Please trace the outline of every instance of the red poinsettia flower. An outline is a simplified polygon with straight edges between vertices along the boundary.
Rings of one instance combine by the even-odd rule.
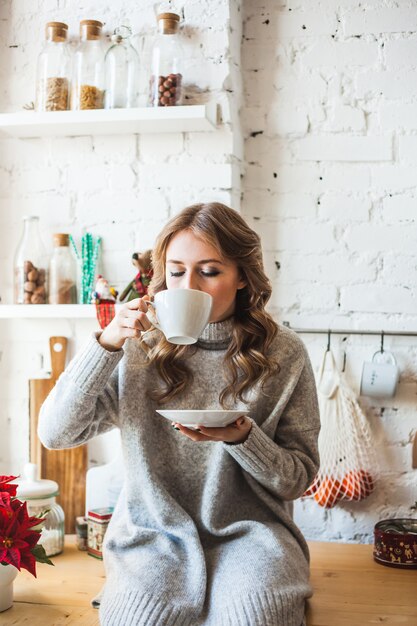
[[[41,518],[29,516],[27,510],[27,503],[16,500],[12,500],[11,505],[14,511],[17,521],[27,529],[36,526],[46,520],[45,518]]]
[[[15,510],[9,509],[12,513],[7,525],[3,524],[0,530],[0,562],[8,563],[13,565],[19,570],[27,565],[32,574],[34,571],[33,564],[30,555],[30,551],[37,543],[40,537],[41,533],[29,529],[38,524],[41,520],[28,516],[27,512],[26,503],[19,503],[19,507]],[[5,521],[6,517],[3,513],[3,522]]]
[[[28,570],[36,578],[36,561],[52,564],[46,556],[44,549],[38,543],[41,535],[40,531],[34,529],[46,519],[28,515],[26,502],[21,501],[14,496],[17,486],[7,484],[16,477],[8,476],[0,476],[0,563],[11,564],[19,570],[23,568]],[[5,485],[8,490],[2,490]]]
[[[0,492],[8,492],[12,497],[16,496],[17,486],[18,485],[11,485],[7,483],[9,483],[17,478],[17,476],[6,476],[0,475]]]
[[[10,503],[11,499],[10,494],[7,492],[0,492],[0,507],[10,507]]]
[[[21,553],[21,563],[20,561],[21,568],[25,569],[35,577],[37,577],[36,572],[36,559],[34,555],[30,551],[26,551]]]

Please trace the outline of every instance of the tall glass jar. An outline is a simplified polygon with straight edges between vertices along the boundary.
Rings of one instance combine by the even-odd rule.
[[[182,72],[183,53],[178,34],[180,17],[175,13],[164,12],[157,15],[158,25],[158,34],[154,42],[152,50],[151,71],[149,102],[150,106],[167,106],[180,105],[182,102],[182,81],[183,77]]]
[[[54,245],[54,249],[50,260],[49,271],[49,304],[77,304],[77,265],[75,257],[70,247],[70,242],[69,235],[65,233],[59,233],[53,235]]]
[[[37,70],[35,107],[37,111],[62,111],[69,109],[71,66],[71,57],[67,41],[68,25],[60,22],[47,22],[45,30],[46,40],[43,48],[38,56]]]
[[[80,42],[74,54],[72,98],[71,105],[74,110],[96,109],[100,109],[104,107],[104,84],[105,80],[104,71],[104,52],[101,39],[102,23],[95,20],[84,20],[80,22]]]
[[[64,540],[65,532],[64,527],[65,519],[65,515],[61,506],[56,502],[56,498],[59,494],[59,486],[54,480],[37,479],[38,466],[33,463],[27,463],[24,467],[24,480],[19,482],[16,496],[27,503],[27,508],[29,516],[45,517],[45,521],[42,525],[41,536],[38,543],[43,546],[48,557],[54,556],[62,552],[64,548]]]
[[[121,26],[116,28],[111,38],[113,45],[110,47],[105,56],[105,72],[106,76],[105,93],[105,106],[108,109],[119,108],[129,108],[137,106],[139,77],[139,60],[138,53],[132,45],[130,40],[132,33],[131,28],[127,26]]]
[[[23,218],[24,226],[23,233],[15,254],[14,263],[14,302],[17,304],[45,304],[47,301],[47,274],[48,258],[40,236],[39,227],[39,216],[26,216]]]

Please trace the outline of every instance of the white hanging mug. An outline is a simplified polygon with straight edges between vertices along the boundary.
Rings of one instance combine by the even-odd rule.
[[[179,289],[162,290],[156,294],[153,301],[145,301],[150,309],[147,314],[148,318],[155,327],[162,331],[169,342],[180,345],[195,344],[209,321],[212,307],[212,296],[205,292],[192,289]]]
[[[371,362],[365,362],[363,366],[360,391],[360,395],[378,398],[387,398],[395,395],[399,377],[399,370],[394,355],[388,351],[379,351],[374,354]]]

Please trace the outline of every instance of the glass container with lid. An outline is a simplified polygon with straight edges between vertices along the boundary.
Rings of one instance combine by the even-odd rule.
[[[44,46],[39,55],[37,66],[36,95],[36,102],[35,107],[37,111],[60,111],[67,110],[69,105],[71,67],[71,57],[69,47],[67,41],[68,25],[61,22],[48,22],[45,29],[46,39]]]
[[[54,243],[54,250],[50,261],[49,270],[49,304],[77,304],[77,261],[70,247],[70,242],[69,235],[65,233],[58,233],[53,235]]]
[[[130,27],[126,26],[119,26],[114,32],[111,38],[113,45],[110,47],[105,56],[105,72],[106,76],[105,91],[105,107],[109,109],[116,108],[129,108],[137,106],[139,77],[139,58],[137,52],[131,43],[132,32]]]
[[[62,552],[64,547],[64,525],[65,519],[64,512],[61,506],[56,502],[56,498],[59,494],[59,486],[54,480],[37,479],[37,465],[33,463],[27,463],[24,467],[24,480],[19,482],[17,493],[17,497],[22,500],[26,501],[29,516],[41,516],[46,518],[43,524],[39,543],[44,547],[47,557],[54,556]]]
[[[47,270],[48,260],[46,252],[42,242],[39,230],[39,216],[23,216],[24,228],[22,236],[15,254],[14,265],[14,302],[17,304],[45,304],[47,301]]]
[[[152,50],[151,70],[149,100],[150,106],[166,106],[181,105],[183,97],[182,91],[183,73],[183,53],[178,34],[180,18],[178,14],[171,12],[164,12],[157,15],[158,27],[158,34],[155,39]]]
[[[80,42],[74,54],[72,98],[72,109],[78,110],[91,109],[100,109],[104,107],[104,52],[102,44],[102,23],[96,20],[82,20],[80,23]]]

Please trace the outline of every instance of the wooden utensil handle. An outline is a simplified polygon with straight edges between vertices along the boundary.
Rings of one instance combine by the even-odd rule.
[[[412,451],[412,467],[413,469],[417,469],[417,430],[414,434],[414,437]]]
[[[50,346],[51,366],[51,380],[56,381],[65,368],[66,361],[67,347],[68,342],[67,337],[57,336],[55,337],[50,337],[49,342]]]

